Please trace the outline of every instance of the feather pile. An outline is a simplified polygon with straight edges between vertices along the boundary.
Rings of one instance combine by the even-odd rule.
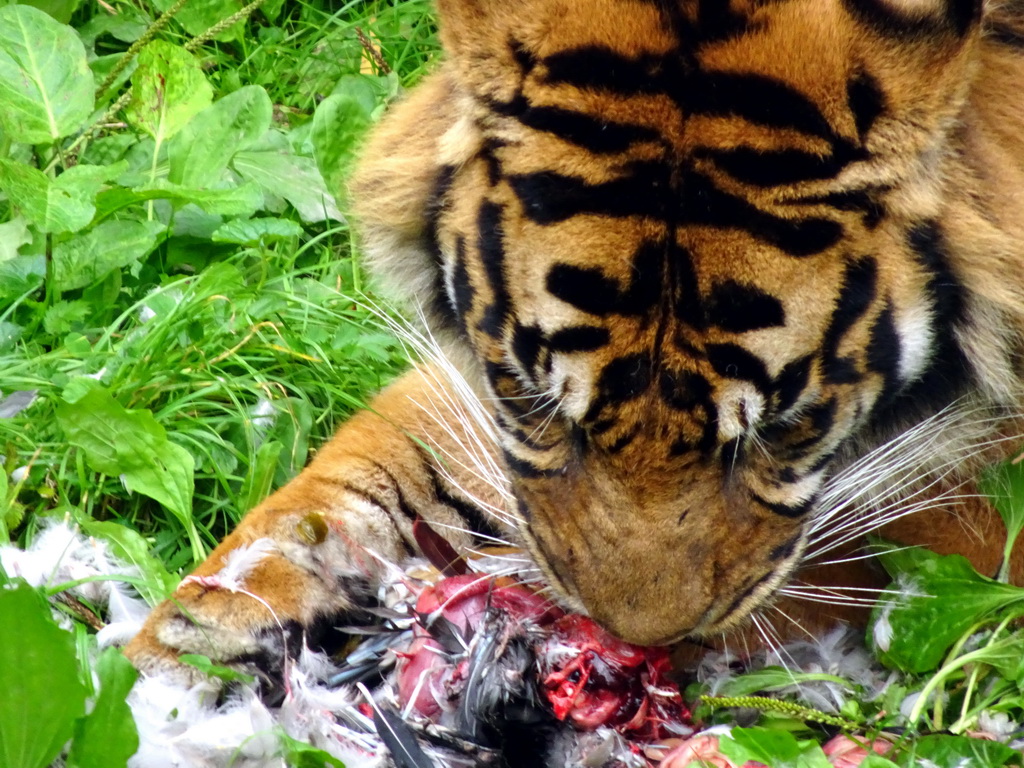
[[[255,684],[204,682],[188,687],[166,676],[143,676],[128,697],[141,742],[129,768],[284,768],[302,745],[312,745],[352,768],[460,768],[464,766],[627,768],[673,768],[681,764],[679,744],[694,743],[696,728],[671,673],[666,650],[633,646],[613,638],[584,616],[565,613],[529,586],[507,576],[508,562],[497,558],[462,561],[435,533],[418,531],[436,567],[422,561],[388,568],[377,595],[374,626],[337,628],[353,638],[343,659],[306,649],[283,665],[282,698],[273,706],[259,695]],[[139,628],[148,608],[123,583],[141,574],[112,557],[106,545],[60,523],[40,532],[29,551],[0,547],[0,563],[9,575],[50,586],[92,577],[99,579],[73,587],[69,593],[102,610],[108,621],[99,632],[100,646],[122,642]],[[859,673],[867,686],[882,685],[863,657],[846,649],[847,637],[836,634],[821,644],[792,649],[804,664],[839,674]],[[272,552],[269,542],[257,542],[236,552],[222,571],[209,579],[208,588],[242,591],[250,565]],[[711,687],[735,672],[736,659],[711,653],[698,672]],[[840,706],[835,690],[810,691],[816,705]]]

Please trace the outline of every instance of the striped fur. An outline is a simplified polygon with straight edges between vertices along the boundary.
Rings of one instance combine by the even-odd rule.
[[[740,625],[794,575],[812,538],[820,551],[822,501],[864,456],[943,412],[943,446],[963,460],[955,476],[928,459],[881,467],[875,507],[912,493],[959,495],[983,460],[1007,454],[1024,406],[1024,113],[1015,96],[1024,79],[1024,3],[938,0],[439,0],[446,61],[383,121],[368,144],[354,188],[370,266],[390,293],[420,312],[485,410],[442,453],[478,446],[476,461],[439,462],[402,433],[437,443],[452,437],[401,398],[435,402],[454,385],[424,386],[434,368],[412,373],[347,426],[304,474],[251,514],[202,571],[216,572],[227,548],[266,536],[294,540],[296,520],[310,511],[326,515],[329,533],[311,548],[299,543],[268,562],[295,572],[259,592],[281,616],[303,628],[356,607],[347,578],[372,579],[373,564],[359,564],[364,547],[384,557],[402,556],[414,514],[465,528],[487,526],[487,512],[509,522],[560,599],[636,643],[666,643],[688,636],[711,637]],[[982,533],[970,538],[947,509],[929,509],[886,530],[902,540],[961,550],[988,568],[999,545],[992,511],[972,501],[967,523]],[[216,655],[241,659],[272,626],[235,595],[200,594],[192,584],[179,597],[204,627],[227,627],[245,639]],[[139,659],[199,644],[177,608],[164,607],[133,649]],[[859,565],[830,568],[829,583],[866,585],[873,577]],[[508,482],[481,483],[480,464],[500,467]]]

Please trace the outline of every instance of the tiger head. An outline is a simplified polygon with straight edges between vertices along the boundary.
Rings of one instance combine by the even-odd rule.
[[[371,267],[387,286],[422,307],[434,332],[450,339],[497,425],[526,544],[559,596],[627,640],[650,645],[718,633],[739,623],[792,573],[800,561],[816,496],[841,454],[908,405],[949,396],[938,366],[956,367],[952,335],[963,306],[939,224],[946,181],[942,171],[969,91],[979,40],[980,0],[439,0],[445,63],[376,129],[354,187]]]

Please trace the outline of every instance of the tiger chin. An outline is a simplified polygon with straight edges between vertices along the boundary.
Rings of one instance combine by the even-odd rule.
[[[368,264],[383,289],[425,321],[427,331],[408,333],[435,353],[348,422],[297,478],[261,503],[152,617],[126,652],[143,669],[171,668],[182,651],[261,669],[365,608],[387,563],[415,555],[414,521],[421,518],[463,550],[479,535],[513,540],[527,549],[557,598],[635,644],[718,638],[774,611],[810,629],[859,612],[851,590],[880,586],[878,571],[860,556],[863,535],[880,527],[884,537],[966,555],[986,574],[997,571],[1003,532],[997,515],[972,492],[980,467],[1018,450],[1024,394],[1024,3],[969,0],[438,0],[444,60],[375,128],[352,186]],[[258,548],[242,590],[216,581],[232,556]]]

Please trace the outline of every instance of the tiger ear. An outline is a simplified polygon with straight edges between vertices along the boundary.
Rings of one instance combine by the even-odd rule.
[[[885,35],[900,36],[919,34],[951,32],[960,37],[964,37],[979,25],[985,0],[843,0],[852,14]]]

